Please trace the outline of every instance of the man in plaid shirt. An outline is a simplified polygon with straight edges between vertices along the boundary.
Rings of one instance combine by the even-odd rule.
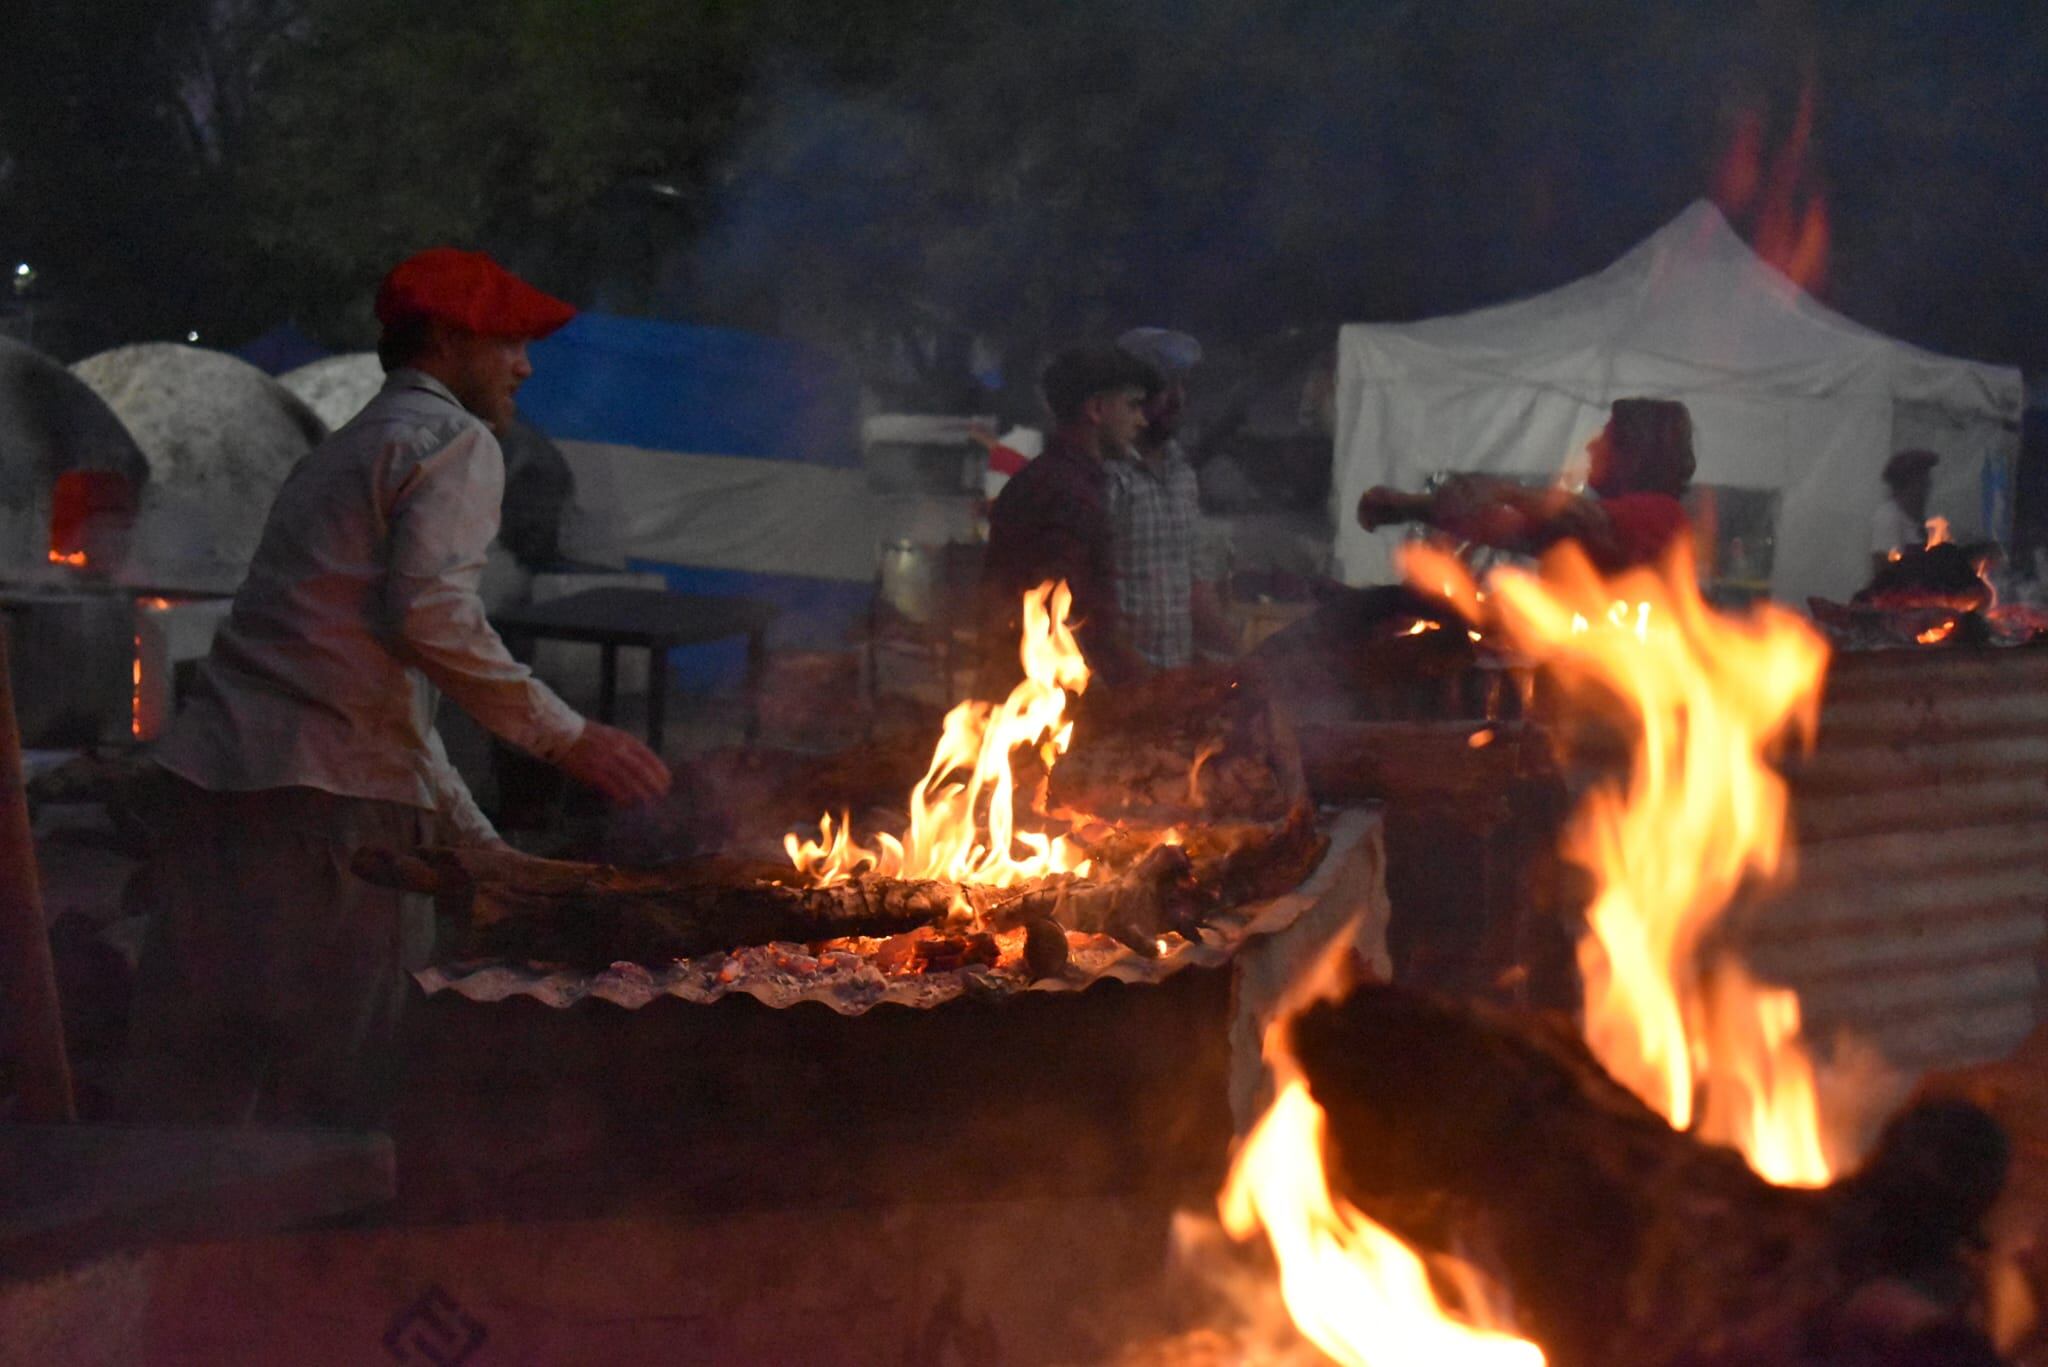
[[[1197,578],[1197,545],[1200,525],[1198,481],[1176,438],[1185,404],[1184,373],[1200,360],[1200,345],[1188,335],[1155,328],[1138,328],[1119,337],[1119,347],[1152,365],[1161,375],[1162,385],[1147,397],[1145,428],[1127,456],[1105,462],[1105,495],[1114,537],[1117,598],[1126,640],[1153,670],[1179,668],[1192,662],[1199,634],[1202,645],[1227,648],[1229,636],[1208,584]]]

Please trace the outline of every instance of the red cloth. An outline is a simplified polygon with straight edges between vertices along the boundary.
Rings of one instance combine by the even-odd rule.
[[[484,336],[538,338],[552,333],[574,318],[576,309],[528,284],[483,253],[438,246],[415,254],[393,268],[380,285],[375,302],[375,316],[386,327],[419,318],[435,319]]]
[[[1689,532],[1689,523],[1683,506],[1677,498],[1662,493],[1638,492],[1601,499],[1599,505],[1610,521],[1619,553],[1615,563],[1598,565],[1604,573],[1658,563],[1679,538]]]
[[[1023,470],[1030,462],[1031,458],[1008,446],[998,443],[988,448],[988,466],[992,471],[1007,476],[1014,476]]]

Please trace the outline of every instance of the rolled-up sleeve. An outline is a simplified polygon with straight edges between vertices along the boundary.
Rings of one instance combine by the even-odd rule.
[[[434,685],[498,737],[549,761],[557,760],[581,735],[585,720],[514,659],[488,620],[478,591],[487,551],[496,531],[504,478],[502,457],[493,438],[482,427],[466,422],[451,438],[396,475],[399,483],[390,507],[390,557],[385,606],[394,649]]]

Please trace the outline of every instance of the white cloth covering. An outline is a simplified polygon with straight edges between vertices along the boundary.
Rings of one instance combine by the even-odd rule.
[[[1366,532],[1353,517],[1359,494],[1377,483],[1417,490],[1434,471],[1458,470],[1550,479],[1581,455],[1615,399],[1633,395],[1681,399],[1693,414],[1699,484],[1776,492],[1778,508],[1770,586],[1775,597],[1803,604],[1810,595],[1844,600],[1867,580],[1870,513],[1886,497],[1880,471],[1895,451],[1923,446],[1940,454],[1928,511],[1948,517],[1958,541],[2007,536],[2011,505],[1987,494],[2011,486],[2023,394],[2018,369],[1940,356],[1875,332],[1827,308],[1756,256],[1712,205],[1696,204],[1606,269],[1535,298],[1420,323],[1348,325],[1339,332],[1333,511],[1339,572],[1351,584],[1389,581],[1399,530]]]

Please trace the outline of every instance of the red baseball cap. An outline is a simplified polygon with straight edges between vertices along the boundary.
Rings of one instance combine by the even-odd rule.
[[[536,338],[550,334],[573,319],[576,309],[528,284],[482,252],[440,246],[417,253],[396,265],[381,282],[375,301],[375,315],[386,328],[418,318],[434,319],[485,336]]]

